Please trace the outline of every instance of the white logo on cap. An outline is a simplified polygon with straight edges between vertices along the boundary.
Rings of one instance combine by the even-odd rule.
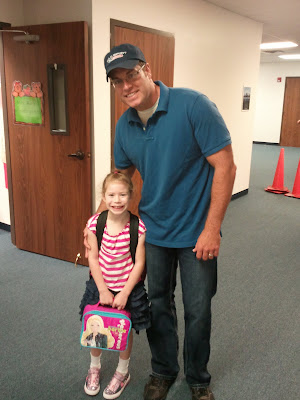
[[[121,58],[126,54],[127,54],[126,50],[125,52],[120,52],[112,54],[107,60],[106,62],[109,64],[110,63],[116,59]]]

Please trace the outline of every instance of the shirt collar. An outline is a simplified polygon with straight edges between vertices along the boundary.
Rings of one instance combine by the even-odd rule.
[[[169,88],[160,81],[155,81],[154,83],[160,87],[160,97],[158,106],[154,114],[158,112],[166,112],[168,111],[169,97]],[[141,122],[136,110],[133,108],[129,108],[128,111],[128,117],[127,115],[128,122]]]

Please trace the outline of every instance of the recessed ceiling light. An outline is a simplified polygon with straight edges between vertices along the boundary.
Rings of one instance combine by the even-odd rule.
[[[285,59],[300,60],[300,54],[290,54],[288,55],[281,55],[277,57],[279,57]]]
[[[272,43],[264,43],[260,44],[260,48],[263,49],[275,49],[288,48],[297,47],[298,45],[298,44],[291,42],[274,42]]]

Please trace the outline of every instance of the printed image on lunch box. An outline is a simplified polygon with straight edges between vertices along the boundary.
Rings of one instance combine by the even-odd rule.
[[[100,306],[100,303],[93,305],[87,305],[84,309],[82,323],[82,328],[80,338],[80,342],[83,347],[105,349],[103,350],[122,351],[127,350],[130,330],[131,332],[132,325],[129,312],[125,310],[118,310],[114,308]]]

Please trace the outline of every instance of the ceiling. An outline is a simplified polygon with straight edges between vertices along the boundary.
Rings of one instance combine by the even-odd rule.
[[[278,58],[278,55],[283,54],[287,54],[300,53],[300,0],[204,0],[206,1],[235,13],[249,18],[259,22],[263,23],[263,32],[262,43],[268,42],[287,41],[292,41],[298,44],[298,47],[291,49],[286,49],[271,53],[261,52],[261,62],[296,62],[289,60],[285,60]]]

